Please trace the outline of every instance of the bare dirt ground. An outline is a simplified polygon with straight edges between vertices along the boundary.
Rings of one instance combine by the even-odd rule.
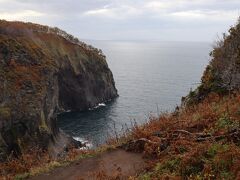
[[[33,177],[29,179],[34,180],[83,180],[114,179],[128,179],[129,176],[133,176],[141,172],[144,168],[146,164],[144,159],[143,159],[141,154],[128,152],[120,149],[119,149],[103,153],[95,157],[83,159],[70,165],[70,166],[58,168],[48,173]]]

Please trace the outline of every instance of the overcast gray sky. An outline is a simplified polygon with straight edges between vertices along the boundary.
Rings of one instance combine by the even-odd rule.
[[[82,39],[115,40],[151,40],[174,41],[214,41],[216,37],[229,29],[230,25],[234,25],[240,13],[240,0],[0,0],[0,19],[12,20],[29,21],[53,26],[57,26],[66,31]]]

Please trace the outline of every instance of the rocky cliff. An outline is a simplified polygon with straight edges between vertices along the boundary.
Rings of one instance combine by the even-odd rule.
[[[15,154],[19,153],[33,146],[38,146],[45,149],[49,148],[49,144],[56,143],[63,137],[56,125],[57,113],[67,110],[79,111],[88,109],[102,102],[108,101],[117,96],[117,92],[112,74],[107,64],[105,57],[100,50],[89,46],[63,31],[57,28],[52,28],[30,23],[0,21],[0,159],[4,159],[5,155],[12,152]]]
[[[213,51],[210,54],[211,58],[212,58],[204,73],[202,77],[200,86],[194,91],[190,92],[188,96],[183,99],[184,104],[194,103],[203,100],[208,94],[213,92],[223,94],[228,93],[234,90],[239,90],[240,86],[240,18],[236,25],[231,27],[228,32],[229,33],[224,33],[222,39],[215,42]]]

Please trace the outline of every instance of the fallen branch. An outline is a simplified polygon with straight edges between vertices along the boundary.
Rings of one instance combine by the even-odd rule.
[[[135,140],[130,141],[120,147],[124,148],[126,150],[131,151],[140,152],[144,151],[145,144],[156,145],[160,147],[160,149],[165,150],[171,143],[171,142],[175,141],[179,139],[183,139],[191,141],[201,142],[208,141],[219,141],[226,138],[232,138],[235,142],[240,142],[240,130],[236,129],[227,133],[226,134],[213,136],[212,134],[198,133],[192,133],[188,131],[180,129],[181,130],[163,131],[155,132],[154,135],[160,137],[161,141],[161,143],[152,141],[146,138],[142,138]],[[181,135],[183,134],[188,136],[188,137]]]
[[[195,135],[194,134],[188,131],[184,130],[175,130],[172,132],[176,133],[174,132],[186,134],[191,136]]]
[[[234,136],[240,140],[240,131],[238,130],[234,130],[230,132],[223,135],[214,136],[208,137],[200,137],[196,139],[197,142],[201,142],[209,140],[219,141],[226,138],[230,137],[234,137]]]

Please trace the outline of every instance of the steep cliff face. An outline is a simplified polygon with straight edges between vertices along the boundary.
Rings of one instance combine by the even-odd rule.
[[[210,54],[212,58],[204,73],[202,77],[201,85],[194,91],[190,92],[190,94],[184,99],[184,103],[193,103],[197,101],[200,101],[206,97],[210,92],[221,93],[228,93],[231,91],[236,90],[240,88],[240,18],[235,26],[231,27],[228,34],[223,34],[223,38],[217,41],[213,50]]]
[[[85,110],[94,106],[101,102],[105,102],[117,96],[117,91],[115,87],[113,76],[101,51],[96,49],[81,42],[77,39],[63,31],[57,29],[30,23],[0,21],[0,158],[3,159],[10,152],[18,153],[32,146],[38,146],[42,148],[48,148],[50,142],[56,142],[62,135],[56,126],[56,113],[67,110]]]

